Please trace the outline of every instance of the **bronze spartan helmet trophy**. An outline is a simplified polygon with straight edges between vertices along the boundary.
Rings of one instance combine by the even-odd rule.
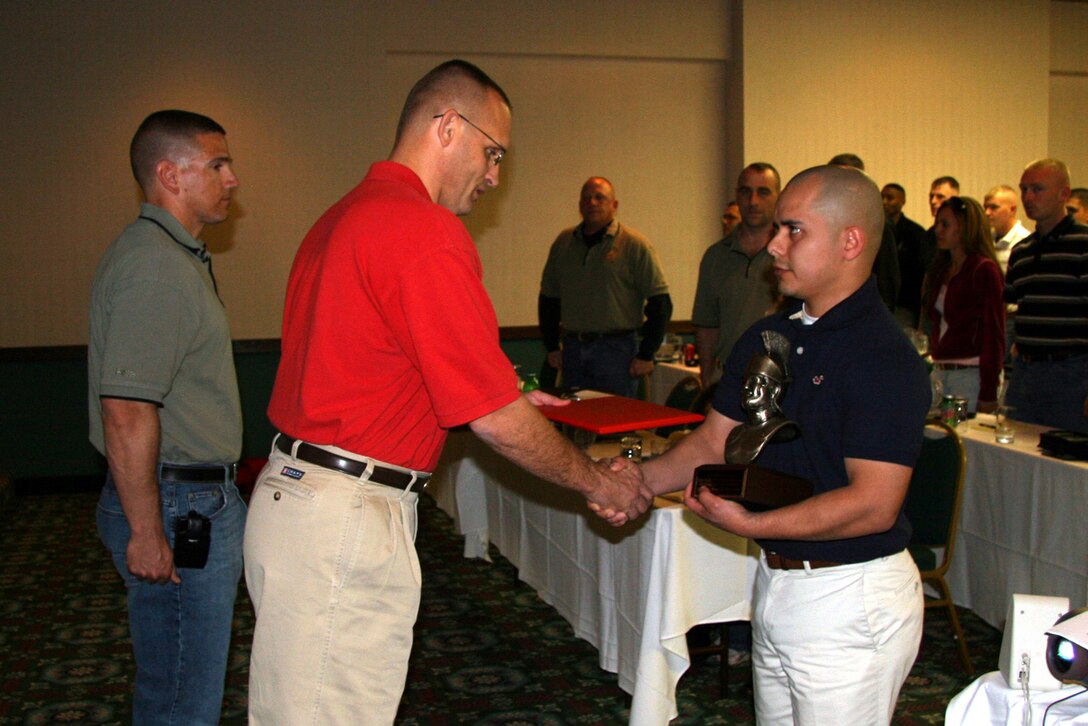
[[[725,449],[725,462],[732,464],[748,464],[755,460],[769,441],[782,442],[789,441],[801,435],[797,423],[786,418],[780,407],[780,401],[792,379],[788,362],[790,351],[790,342],[785,336],[773,331],[763,331],[762,337],[766,353],[754,353],[748,364],[745,376],[744,397],[742,405],[748,415],[748,422],[734,428],[728,436]]]
[[[747,365],[742,406],[748,414],[748,422],[735,427],[727,437],[724,454],[726,464],[713,464],[697,467],[694,474],[696,489],[707,487],[717,496],[738,501],[749,509],[758,510],[771,509],[800,501],[812,495],[812,483],[804,479],[752,465],[767,444],[790,441],[802,435],[798,424],[784,416],[779,403],[791,378],[789,365],[790,343],[786,337],[774,331],[763,331],[762,336],[765,352],[754,354]]]

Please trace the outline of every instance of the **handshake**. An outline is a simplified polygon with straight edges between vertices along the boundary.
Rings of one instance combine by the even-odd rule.
[[[652,503],[654,495],[646,483],[641,467],[632,461],[621,457],[616,457],[609,460],[601,460],[595,464],[598,474],[596,486],[586,493],[588,507],[600,517],[613,526],[620,526],[637,518],[647,510]]]

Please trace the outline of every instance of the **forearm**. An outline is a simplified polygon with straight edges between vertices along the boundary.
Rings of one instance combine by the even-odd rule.
[[[642,330],[643,337],[637,355],[639,359],[652,361],[655,353],[662,343],[672,312],[672,305],[671,298],[667,293],[653,296],[647,299],[644,311],[647,317]]]
[[[700,370],[704,386],[710,381],[715,369],[715,355],[721,331],[717,328],[695,326],[695,345],[700,361]]]
[[[706,421],[697,429],[681,439],[662,456],[651,459],[642,466],[647,485],[655,495],[659,495],[683,489],[691,482],[695,468],[704,464],[724,464],[724,444],[729,431],[735,423],[715,411],[711,411]]]
[[[981,332],[980,367],[980,388],[978,394],[979,402],[996,402],[999,377],[1004,365],[1006,340],[1005,329],[1005,314],[1004,305],[999,293],[995,290],[990,303],[984,307],[982,319],[979,323]]]
[[[538,321],[544,345],[548,352],[557,351],[559,347],[561,316],[561,299],[538,295]]]
[[[157,471],[161,431],[157,408],[154,404],[121,399],[103,398],[101,402],[107,460],[112,478],[118,491],[124,511],[133,535],[162,534],[163,530]]]
[[[847,464],[850,484],[812,497],[796,504],[764,512],[750,512],[732,502],[726,502],[705,493],[696,503],[704,505],[709,515],[701,514],[728,531],[750,538],[820,541],[852,538],[887,531],[896,521],[911,475],[911,467],[882,462],[848,459]]]
[[[495,451],[540,478],[585,495],[593,490],[597,480],[594,463],[580,450],[564,437],[522,396],[512,403],[469,423],[471,430]]]
[[[844,539],[886,531],[895,520],[889,521],[876,510],[855,497],[848,486],[820,494],[794,505],[773,510],[752,513],[750,528],[747,532],[735,532],[751,538],[761,538],[816,541]]]

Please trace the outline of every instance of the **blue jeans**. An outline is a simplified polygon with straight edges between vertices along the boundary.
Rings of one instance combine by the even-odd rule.
[[[1013,366],[1005,402],[1012,408],[1009,416],[1016,420],[1084,433],[1088,433],[1088,419],[1084,415],[1084,403],[1088,390],[1088,354],[1055,361],[1035,361],[1028,363],[1018,356],[1013,358]]]
[[[638,381],[630,376],[630,366],[637,350],[637,336],[633,332],[628,335],[607,337],[588,342],[582,342],[571,336],[564,337],[562,355],[562,386],[592,389],[630,397],[636,396]]]
[[[235,598],[242,569],[242,543],[246,508],[233,482],[211,483],[159,482],[164,526],[168,542],[173,546],[175,520],[193,510],[211,519],[211,543],[207,565],[202,569],[179,568],[180,584],[153,584],[138,579],[129,572],[125,555],[131,532],[112,478],[108,473],[97,509],[98,532],[126,586],[130,631],[137,670],[133,706],[132,723],[141,725],[213,726],[219,723]]]
[[[944,395],[952,395],[967,399],[968,411],[974,413],[977,409],[978,396],[980,387],[980,372],[978,367],[950,370],[937,370],[933,372],[941,382]]]

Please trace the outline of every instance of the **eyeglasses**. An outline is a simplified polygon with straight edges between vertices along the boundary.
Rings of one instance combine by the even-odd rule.
[[[460,118],[486,137],[495,146],[484,149],[488,157],[489,164],[492,166],[498,166],[503,160],[507,152],[506,148],[500,144],[486,132],[458,111],[454,111]],[[443,117],[446,114],[437,114],[431,118],[436,119]]]

